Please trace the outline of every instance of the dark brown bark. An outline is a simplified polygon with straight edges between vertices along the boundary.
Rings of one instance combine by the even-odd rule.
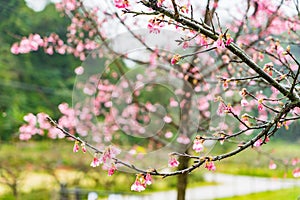
[[[185,200],[186,188],[187,188],[188,180],[188,175],[189,174],[186,173],[178,175],[177,180],[177,200]],[[188,164],[189,158],[185,157],[180,157],[179,159],[180,165],[178,167],[179,170],[184,169],[188,167]]]
[[[19,199],[18,196],[17,183],[15,183],[11,185],[11,188],[13,192],[13,197],[14,195],[15,199]]]

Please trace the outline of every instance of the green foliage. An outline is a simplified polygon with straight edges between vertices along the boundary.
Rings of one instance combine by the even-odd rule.
[[[296,200],[300,198],[300,187],[294,187],[296,188],[284,189],[276,191],[270,191],[252,194],[247,195],[243,196],[238,196],[229,198],[225,198],[217,199],[218,200],[250,200],[248,199],[255,200],[266,200],[285,199],[290,199],[290,200],[294,199]]]
[[[28,113],[46,112],[53,117],[58,117],[58,112],[57,105],[62,101],[70,102],[74,76],[73,69],[79,65],[79,62],[71,56],[63,56],[55,54],[51,56],[45,54],[42,50],[24,55],[14,55],[10,52],[10,48],[13,43],[19,41],[23,36],[27,36],[31,33],[38,33],[42,36],[47,36],[52,32],[58,33],[61,37],[65,37],[66,29],[69,19],[60,16],[55,10],[54,5],[50,5],[43,12],[37,13],[33,11],[26,6],[24,1],[13,0],[0,4],[0,29],[4,31],[0,32],[0,92],[0,140],[8,140],[13,136],[17,136],[18,128],[23,122],[23,116]]]
[[[35,199],[42,200],[46,200],[53,199],[53,192],[46,190],[38,190],[30,193],[24,193],[20,194],[20,198],[18,199],[27,200],[31,200]],[[6,195],[0,196],[0,200],[15,200],[15,197],[10,194],[4,194]]]

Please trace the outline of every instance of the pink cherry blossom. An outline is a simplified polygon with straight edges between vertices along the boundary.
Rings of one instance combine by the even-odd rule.
[[[189,46],[189,42],[188,41],[184,41],[182,47],[184,48],[182,49],[187,49]]]
[[[222,102],[220,101],[217,111],[217,115],[222,116],[223,115],[225,111],[227,106]]]
[[[24,121],[25,121],[30,125],[35,126],[37,122],[37,120],[36,116],[31,113],[28,114],[23,117]]]
[[[113,146],[108,146],[103,153],[100,159],[101,164],[102,163],[106,163],[108,162],[113,158],[115,158],[119,153],[120,155],[121,150]]]
[[[65,6],[66,10],[72,11],[76,9],[76,0],[64,0],[62,1]]]
[[[169,157],[168,166],[171,167],[176,167],[179,165],[179,161],[175,158],[177,157],[171,156]]]
[[[177,107],[179,105],[177,101],[173,98],[170,98],[170,107]]]
[[[253,145],[255,147],[259,147],[265,142],[266,143],[270,141],[269,137],[267,137],[264,139],[261,138],[256,141]]]
[[[78,152],[79,148],[79,141],[76,140],[74,144],[73,151],[74,152]]]
[[[147,185],[151,185],[152,183],[152,177],[150,173],[147,173],[145,176],[145,184]]]
[[[165,137],[168,138],[172,138],[173,134],[171,131],[169,131],[165,133]]]
[[[215,166],[213,161],[209,161],[208,163],[208,160],[205,164],[205,168],[206,168],[210,171],[215,171],[216,170],[216,166]]]
[[[190,139],[185,135],[181,134],[180,135],[177,139],[176,141],[181,144],[189,144],[190,143]]]
[[[81,143],[81,148],[83,153],[86,153],[87,151],[85,143],[83,143],[85,142]]]
[[[295,168],[292,173],[294,174],[292,175],[296,178],[300,177],[300,168]]]
[[[163,3],[165,0],[157,0],[157,7],[161,7]]]
[[[129,7],[129,3],[128,0],[114,0],[115,6],[118,8],[128,8]]]
[[[165,123],[171,123],[172,122],[172,118],[169,116],[165,116],[163,119]]]
[[[249,104],[249,103],[246,99],[242,99],[241,102],[241,106],[244,107],[248,106]]]
[[[255,147],[260,147],[262,145],[263,141],[264,140],[260,138],[260,139],[256,141],[253,145]]]
[[[180,55],[176,54],[172,57],[171,62],[172,66],[173,65],[177,63],[181,58]]]
[[[258,103],[258,108],[257,106],[258,110],[258,111],[262,111],[264,107],[263,107],[262,103]]]
[[[208,46],[207,37],[205,35],[201,34],[199,34],[196,38],[196,44],[200,45],[201,46],[205,46],[203,47],[208,48]]]
[[[224,49],[225,47],[225,45],[223,41],[223,35],[221,34],[220,33],[219,37],[216,42],[216,46],[221,49]]]
[[[140,192],[145,190],[145,186],[142,184],[137,180],[134,180],[136,181],[132,184],[131,189],[133,191],[135,191]]]
[[[19,136],[19,139],[25,141],[29,140],[30,138],[31,140],[32,135],[28,133],[23,133],[20,131],[21,132]],[[20,128],[21,130],[21,127]]]
[[[117,169],[115,165],[113,163],[112,165],[108,170],[108,176],[112,176],[116,170]]]
[[[201,139],[198,138],[200,137],[196,137],[196,140],[195,138],[194,143],[192,149],[198,153],[199,152],[203,151],[204,147],[202,143]]]
[[[19,54],[19,47],[18,43],[14,43],[11,48],[11,53],[15,54]]]
[[[228,89],[230,81],[231,80],[226,80],[224,81],[223,82],[223,88],[224,90]]]
[[[229,113],[233,112],[233,108],[232,108],[231,104],[228,104],[225,109],[224,111],[225,113]]]
[[[152,33],[156,34],[160,33],[161,28],[164,26],[164,22],[163,24],[162,19],[158,18],[153,18],[154,19],[150,19],[148,22],[147,28],[149,29],[150,33]]]
[[[230,38],[226,40],[225,46],[229,46],[233,41],[233,40],[234,39]]]
[[[92,167],[96,167],[100,165],[101,163],[101,162],[98,157],[97,154],[95,154],[93,160],[90,165]]]
[[[39,113],[35,116],[37,116],[37,122],[39,126],[39,128],[46,130],[50,129],[52,126],[49,122],[47,118],[48,117],[49,117],[47,114],[43,113]]]
[[[153,54],[152,52],[149,58],[150,66],[153,66],[151,67],[156,66],[157,62],[158,55],[158,51],[156,48],[153,52]]]
[[[298,158],[293,158],[291,162],[292,165],[294,166],[298,164],[299,162],[300,164],[300,159]]]
[[[272,160],[271,160],[269,164],[269,169],[273,170],[277,168],[276,162],[275,164]]]
[[[82,75],[84,72],[84,68],[81,66],[78,67],[74,70],[77,75]]]

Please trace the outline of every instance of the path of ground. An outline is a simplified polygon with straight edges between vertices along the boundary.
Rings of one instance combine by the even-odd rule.
[[[264,178],[260,177],[240,176],[232,175],[217,173],[205,173],[204,176],[205,180],[209,182],[217,182],[217,185],[192,188],[187,189],[186,200],[212,200],[216,198],[231,197],[231,196],[242,195],[259,192],[277,190],[287,188],[300,187],[300,179],[286,179]],[[114,195],[110,196],[109,200],[176,200],[176,190],[171,190],[173,191],[157,192],[153,193],[149,195],[141,196],[124,196]]]

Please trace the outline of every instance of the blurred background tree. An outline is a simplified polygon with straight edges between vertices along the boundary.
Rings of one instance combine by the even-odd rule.
[[[6,141],[12,138],[17,138],[18,128],[23,120],[23,116],[27,113],[46,112],[53,116],[57,117],[58,113],[57,106],[60,102],[71,102],[71,93],[75,75],[74,77],[73,69],[80,64],[73,56],[63,56],[56,54],[49,56],[40,50],[31,54],[14,56],[9,50],[12,44],[28,34],[38,32],[44,35],[48,35],[52,32],[56,32],[63,38],[65,34],[67,24],[69,19],[65,17],[61,17],[55,10],[54,4],[49,5],[43,12],[36,13],[25,5],[25,1],[13,0],[10,1],[2,1],[0,4],[0,35],[0,99],[0,141]]]

